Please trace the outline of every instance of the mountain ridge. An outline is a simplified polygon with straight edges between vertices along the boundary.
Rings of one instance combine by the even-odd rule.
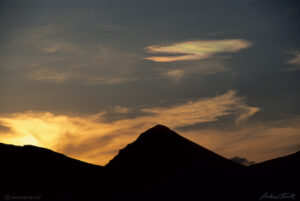
[[[265,192],[284,193],[299,193],[299,189],[293,184],[292,179],[300,180],[298,169],[300,169],[300,151],[284,157],[277,158],[247,167],[225,158],[185,138],[163,125],[157,125],[140,134],[136,140],[125,147],[105,166],[100,166],[83,162],[69,157],[51,150],[30,145],[20,146],[0,144],[0,153],[1,169],[4,173],[1,178],[2,187],[0,194],[3,198],[2,193],[13,195],[25,194],[30,195],[42,194],[42,200],[142,200],[179,200],[193,200],[200,197],[204,200],[258,200]]]
[[[24,151],[25,150],[29,150],[36,151],[47,152],[53,154],[57,154],[58,157],[60,157],[64,158],[68,160],[76,161],[77,162],[82,163],[93,166],[102,167],[104,167],[100,165],[94,164],[87,162],[74,158],[68,156],[62,153],[57,152],[50,149],[33,145],[28,144],[22,145],[17,145],[1,143],[0,141],[0,149],[6,148],[10,149],[11,148],[20,149],[18,150],[19,152],[22,147]]]

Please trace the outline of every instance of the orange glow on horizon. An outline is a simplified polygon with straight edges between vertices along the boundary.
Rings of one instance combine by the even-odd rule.
[[[296,140],[300,129],[298,125],[300,121],[292,122],[279,130],[273,125],[262,125],[253,127],[249,127],[244,124],[250,116],[253,116],[260,108],[250,107],[245,104],[242,97],[236,96],[236,92],[232,90],[222,95],[211,98],[201,99],[197,101],[190,101],[179,105],[168,107],[146,108],[142,109],[142,111],[153,114],[149,116],[141,116],[130,119],[125,119],[109,122],[105,119],[105,111],[99,113],[94,115],[80,116],[55,115],[48,112],[32,112],[18,113],[7,116],[0,116],[0,124],[11,129],[5,131],[1,131],[0,141],[9,144],[21,145],[30,144],[51,149],[77,159],[95,164],[104,165],[118,153],[118,150],[135,140],[140,133],[157,124],[163,124],[172,128],[188,126],[208,122],[217,122],[219,117],[229,115],[234,115],[233,124],[241,128],[235,131],[207,129],[202,129],[179,133],[196,142],[203,146],[226,156],[240,152],[252,160],[260,160],[264,157],[270,156],[271,149],[261,155],[262,158],[257,158],[254,151],[267,149],[266,145],[271,141],[278,142],[277,150],[284,149],[296,143],[300,143]],[[121,114],[130,112],[130,109],[122,107],[116,107],[113,109]],[[280,135],[277,133],[288,133],[288,135]],[[282,144],[288,139],[290,139],[289,143]],[[253,153],[248,156],[247,153]]]

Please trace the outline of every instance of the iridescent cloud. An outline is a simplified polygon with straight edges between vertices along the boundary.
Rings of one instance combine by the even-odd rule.
[[[204,59],[212,56],[218,53],[227,52],[236,52],[251,46],[251,43],[248,41],[240,39],[227,39],[223,40],[199,40],[183,42],[179,42],[164,46],[162,45],[155,45],[149,46],[145,48],[147,52],[152,53],[169,54],[172,56],[155,56],[144,58],[150,60],[157,62],[173,62],[178,61],[199,60]]]

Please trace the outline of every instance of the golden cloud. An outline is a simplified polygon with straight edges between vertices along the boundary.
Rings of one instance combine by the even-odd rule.
[[[117,113],[122,114],[126,114],[130,112],[130,109],[129,109],[125,107],[119,106],[115,106],[113,109],[114,112]]]
[[[250,107],[245,104],[243,98],[236,96],[236,91],[230,89],[228,92],[222,95],[212,98],[202,99],[198,101],[191,101],[185,104],[168,108],[155,108],[143,109],[144,112],[149,112],[155,114],[155,118],[156,118],[163,122],[163,123],[172,127],[180,127],[192,125],[200,123],[208,122],[217,121],[219,117],[235,113],[237,116],[237,121],[240,121],[241,119],[245,120],[260,110],[254,107]]]
[[[98,114],[78,117],[63,115],[57,115],[47,112],[32,112],[18,113],[6,116],[0,116],[1,125],[10,128],[4,135],[0,135],[1,142],[20,145],[29,144],[49,148],[79,159],[85,161],[102,165],[106,163],[116,154],[118,150],[134,140],[138,134],[151,127],[157,124],[164,124],[172,128],[188,126],[206,122],[218,121],[219,117],[227,115],[233,115],[236,121],[244,121],[258,111],[258,108],[251,107],[247,106],[242,97],[237,96],[235,91],[231,90],[226,93],[212,98],[201,99],[169,107],[145,108],[141,111],[152,114],[147,116],[141,116],[129,119],[125,119],[109,122],[105,118],[105,111]],[[119,106],[115,108],[119,113],[126,113],[131,110]]]
[[[236,52],[242,49],[249,48],[252,44],[248,41],[240,39],[228,39],[224,40],[199,40],[183,42],[175,43],[166,46],[156,45],[149,46],[145,48],[147,52],[151,53],[155,53],[170,54],[174,56],[156,56],[144,58],[150,60],[157,62],[173,62],[178,61],[199,60],[204,59],[212,56],[218,53],[225,52]]]
[[[199,143],[203,146],[220,154],[228,158],[238,155],[246,158],[252,161],[259,162],[294,153],[300,150],[300,117],[297,116],[287,120],[273,121],[266,123],[258,122],[244,125],[239,127],[239,129],[216,129],[214,128],[189,131],[185,132],[185,136],[194,141]]]

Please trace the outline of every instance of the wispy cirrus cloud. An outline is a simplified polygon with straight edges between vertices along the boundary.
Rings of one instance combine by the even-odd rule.
[[[31,80],[40,81],[44,81],[57,83],[61,83],[66,81],[75,80],[79,80],[83,83],[87,85],[96,85],[100,84],[111,85],[116,84],[133,81],[137,79],[138,78],[131,77],[125,74],[117,75],[112,75],[110,74],[106,76],[96,75],[91,74],[87,73],[81,73],[79,69],[75,67],[73,68],[75,69],[67,69],[67,68],[62,70],[60,69],[42,68],[38,68],[33,70],[29,72],[27,78]]]
[[[183,77],[185,73],[186,72],[182,69],[173,69],[175,70],[171,70],[164,73],[163,76],[176,80],[177,80]]]
[[[241,120],[245,120],[259,111],[259,108],[249,106],[244,102],[244,98],[236,95],[236,91],[230,89],[228,92],[222,95],[217,96],[213,98],[202,99],[197,101],[190,101],[184,104],[168,108],[159,107],[155,108],[148,108],[141,110],[144,112],[155,114],[155,117],[167,125],[174,127],[181,127],[188,126],[200,123],[208,122],[217,121],[219,117],[229,115],[236,115],[235,120],[238,124]]]
[[[168,45],[155,45],[149,46],[145,48],[148,53],[170,54],[172,56],[155,56],[144,58],[150,60],[157,62],[171,62],[180,61],[199,60],[203,59],[208,58],[218,53],[227,52],[236,52],[249,47],[253,44],[247,40],[239,39],[226,39],[224,40],[199,40],[183,42],[179,42]]]
[[[38,68],[28,72],[28,79],[38,81],[42,81],[57,82],[57,83],[76,78],[81,78],[79,77],[83,76],[78,73],[76,73],[73,71],[59,71],[55,69],[47,68]]]
[[[299,136],[300,130],[300,116],[294,116],[287,120],[272,121],[266,122],[252,122],[239,127],[240,128],[235,130],[220,128],[207,128],[203,129],[186,131],[185,136],[194,141],[198,142],[205,147],[223,155],[228,158],[231,158],[237,155],[245,157],[252,161],[258,162],[290,154],[300,150],[300,140]]]
[[[86,161],[99,164],[104,164],[114,156],[118,150],[135,139],[139,133],[157,124],[164,124],[172,128],[183,127],[208,122],[218,121],[219,117],[229,115],[233,115],[236,120],[244,116],[249,117],[249,112],[254,108],[247,105],[242,97],[237,96],[236,91],[231,90],[226,93],[215,97],[186,102],[168,107],[144,108],[140,110],[145,114],[134,118],[125,118],[114,121],[108,121],[106,118],[106,110],[97,114],[84,116],[57,115],[47,112],[35,112],[31,111],[23,113],[18,113],[7,116],[0,116],[0,124],[10,129],[4,135],[0,135],[1,142],[21,145],[26,144],[30,144],[50,148],[76,158]],[[116,106],[113,111],[120,114],[125,114],[131,111],[129,108]]]
[[[288,64],[293,65],[293,67],[290,67],[287,69],[292,71],[295,70],[300,70],[300,51],[296,51],[291,53],[295,56],[291,59],[289,61],[288,59]]]
[[[29,29],[22,30],[22,35],[16,40],[9,41],[7,46],[15,51],[9,51],[5,57],[1,54],[1,68],[13,70],[17,73],[22,73],[21,78],[33,81],[53,83],[62,83],[70,81],[75,81],[87,85],[108,85],[117,84],[125,82],[136,81],[137,77],[134,73],[135,71],[137,58],[139,57],[136,53],[122,50],[121,46],[115,45],[101,40],[90,43],[86,43],[74,40],[68,37],[59,37],[65,30],[56,25],[51,25],[47,26],[35,26]]]
[[[130,109],[129,109],[125,107],[119,106],[115,106],[113,110],[115,113],[122,114],[126,114],[130,112]]]

